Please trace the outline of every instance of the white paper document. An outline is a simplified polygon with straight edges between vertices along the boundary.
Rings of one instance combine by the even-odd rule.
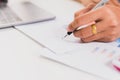
[[[120,80],[120,76],[119,72],[118,72],[112,67],[110,63],[104,64],[100,63],[97,58],[101,58],[99,57],[97,57],[98,56],[93,54],[87,53],[85,52],[87,51],[81,51],[81,54],[80,51],[76,51],[72,53],[72,52],[69,54],[65,54],[64,56],[60,56],[56,55],[50,51],[46,49],[44,49],[41,53],[42,56],[46,58],[56,62],[56,61],[60,63],[61,64],[65,65],[74,69],[87,73],[97,77],[103,80]],[[96,60],[95,58],[96,57]]]
[[[55,60],[56,61],[60,62],[73,67],[77,69],[82,70],[89,73],[105,78],[109,80],[120,80],[120,73],[113,68],[111,63],[114,58],[120,57],[120,49],[116,46],[120,45],[116,42],[110,43],[99,43],[95,42],[89,43],[81,43],[80,39],[78,38],[76,38],[72,35],[67,38],[68,39],[63,39],[63,38],[66,34],[67,33],[66,30],[67,25],[62,23],[62,22],[56,20],[57,21],[52,21],[45,23],[47,22],[40,24],[35,24],[29,25],[30,28],[26,29],[28,28],[19,29],[21,30],[28,35],[34,39],[38,42],[45,46],[49,51],[50,49],[50,54],[48,50],[47,54],[45,53],[42,54],[42,55]],[[26,27],[25,25],[24,27]]]
[[[88,47],[90,49],[91,47],[91,50],[93,46],[97,47],[98,46],[108,46],[108,44],[104,43],[96,43],[98,42],[90,43],[81,43],[80,39],[78,38],[76,38],[72,35],[65,39],[62,38],[66,35],[67,31],[66,30],[67,25],[62,23],[63,22],[59,23],[59,21],[55,22],[57,21],[53,21],[51,22],[47,22],[47,23],[45,22],[41,24],[40,23],[36,24],[27,25],[29,26],[27,28],[25,24],[25,26],[23,26],[23,30],[21,27],[20,30],[21,30],[25,33],[27,34],[37,41],[42,44],[46,47],[48,48],[57,54],[61,54],[66,53],[70,51],[73,51],[77,49],[83,50],[83,47],[86,47],[85,51]]]

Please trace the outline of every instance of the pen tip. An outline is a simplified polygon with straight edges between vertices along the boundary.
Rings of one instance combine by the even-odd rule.
[[[66,38],[68,36],[66,35],[63,37]]]
[[[62,38],[64,39],[69,35],[66,35]]]

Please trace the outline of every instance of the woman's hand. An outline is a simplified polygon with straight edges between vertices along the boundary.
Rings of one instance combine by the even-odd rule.
[[[98,10],[90,11],[92,7],[90,6],[85,9],[82,9],[84,10],[78,12],[75,14],[75,18],[73,22],[69,25],[68,30],[68,31],[72,32],[70,31],[73,31],[79,27],[79,26],[87,24],[92,22],[96,22],[95,27],[96,25],[97,34],[93,34],[91,26],[89,26],[80,30],[74,32],[74,35],[79,38],[84,42],[100,41],[101,42],[110,42],[116,40],[118,38],[120,38],[120,8],[112,5],[107,4],[109,5],[106,5],[102,7],[97,9]]]

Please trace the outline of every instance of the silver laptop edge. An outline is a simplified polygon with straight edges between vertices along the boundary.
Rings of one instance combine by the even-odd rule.
[[[52,14],[46,11],[31,3],[32,2],[24,1],[26,2],[22,2],[20,3],[14,4],[11,6],[12,5],[7,5],[3,7],[0,7],[0,16],[4,19],[0,19],[0,28],[6,28],[8,27],[21,25],[25,24],[29,24],[33,23],[46,21],[55,19],[56,17]],[[14,18],[12,21],[12,17],[13,19],[15,16],[16,20]],[[3,20],[7,19],[9,20],[5,21]],[[5,19],[4,18],[5,16]]]

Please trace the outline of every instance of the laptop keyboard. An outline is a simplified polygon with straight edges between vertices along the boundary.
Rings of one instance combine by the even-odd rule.
[[[1,7],[0,10],[0,24],[11,23],[17,22],[22,20],[11,10],[12,9],[7,6],[4,7]]]

